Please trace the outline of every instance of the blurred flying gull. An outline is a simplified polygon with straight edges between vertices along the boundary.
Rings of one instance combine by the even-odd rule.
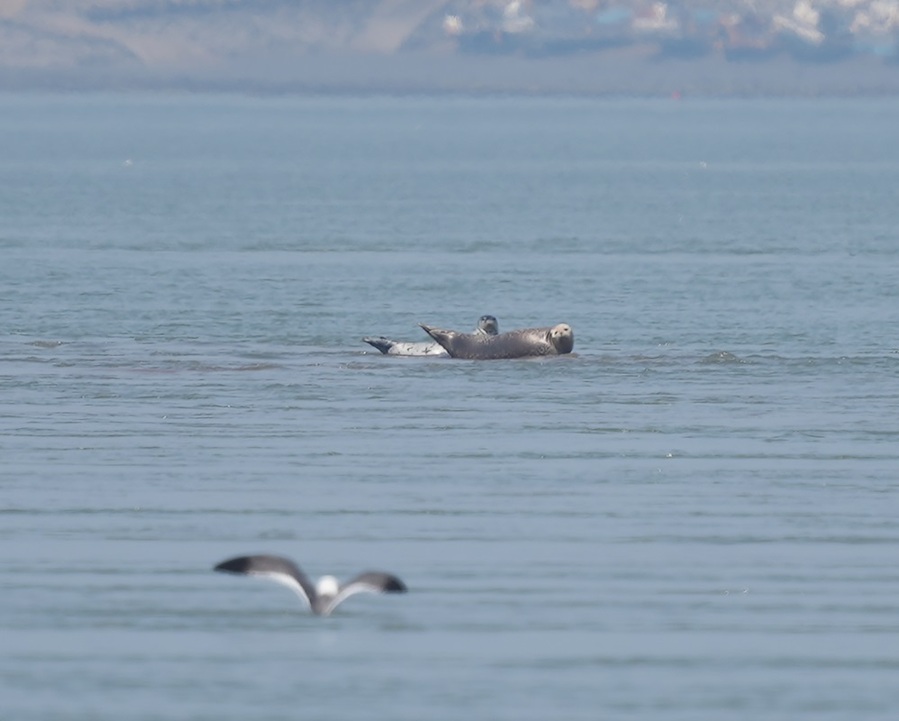
[[[383,572],[363,572],[341,585],[335,576],[325,575],[314,585],[303,571],[290,559],[273,555],[253,555],[236,557],[222,562],[214,567],[215,571],[266,578],[290,588],[305,602],[315,615],[328,616],[345,600],[351,596],[360,593],[403,593],[407,591],[406,585],[397,577]]]

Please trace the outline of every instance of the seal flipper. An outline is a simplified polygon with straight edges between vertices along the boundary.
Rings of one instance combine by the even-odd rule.
[[[454,357],[452,346],[453,339],[459,334],[455,331],[442,329],[419,323],[420,327],[432,338],[449,353],[449,355]]]
[[[378,349],[382,354],[388,354],[390,349],[395,345],[395,341],[382,336],[380,337],[364,337],[362,340]]]

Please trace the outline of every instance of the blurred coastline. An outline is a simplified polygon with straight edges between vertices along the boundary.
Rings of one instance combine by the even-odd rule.
[[[19,0],[0,8],[0,90],[163,90],[265,93],[487,93],[706,97],[895,95],[899,90],[899,0],[769,0],[765,2],[691,2],[568,0],[354,0],[338,3],[321,0],[251,2],[131,0],[73,0],[63,9],[48,0]]]

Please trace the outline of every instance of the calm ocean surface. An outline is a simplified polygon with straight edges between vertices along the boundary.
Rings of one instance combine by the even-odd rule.
[[[7,721],[320,720],[896,719],[899,683],[899,101],[610,101],[538,99],[140,97],[0,96],[0,713]],[[576,333],[574,357],[486,362],[387,358],[359,341],[364,334],[424,341],[418,322],[468,329],[485,313],[497,315],[502,329],[569,322]],[[210,571],[224,557],[251,552],[289,554],[314,576],[379,568],[398,573],[411,588],[407,596],[352,598],[331,619],[312,618],[285,588]]]

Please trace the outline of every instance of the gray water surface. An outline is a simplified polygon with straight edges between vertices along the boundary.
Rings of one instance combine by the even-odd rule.
[[[7,96],[0,99],[0,551],[0,716],[19,721],[177,719],[892,719],[899,704],[899,413],[899,127],[896,101],[608,101],[528,99],[127,97]],[[575,355],[554,359],[481,362],[383,357],[361,341],[363,334],[424,341],[418,322],[468,329],[486,312],[497,316],[503,329],[568,321],[576,333]],[[399,574],[411,588],[408,596],[352,597],[331,619],[309,617],[289,592],[272,584],[213,574],[214,563],[251,551],[288,554],[313,575],[379,568]]]

